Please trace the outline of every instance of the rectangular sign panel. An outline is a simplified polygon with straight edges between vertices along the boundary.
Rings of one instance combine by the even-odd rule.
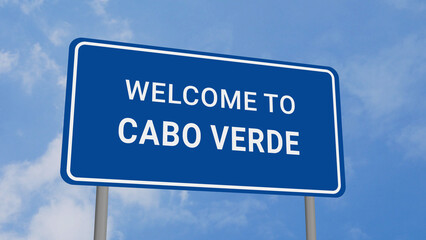
[[[70,46],[62,152],[61,175],[65,181],[72,184],[137,187],[249,192],[320,196],[341,196],[344,191],[344,173],[338,77],[333,69],[325,67],[155,47],[87,39],[75,39]]]

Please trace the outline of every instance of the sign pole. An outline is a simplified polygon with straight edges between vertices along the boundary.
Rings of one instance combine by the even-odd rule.
[[[96,189],[96,196],[95,217],[94,239],[95,240],[106,240],[107,231],[107,227],[108,205],[108,192],[109,188],[107,187],[97,186]]]
[[[316,231],[315,212],[315,206],[314,197],[309,197],[305,196],[304,198],[305,202],[305,212],[306,232],[306,240],[316,240]]]

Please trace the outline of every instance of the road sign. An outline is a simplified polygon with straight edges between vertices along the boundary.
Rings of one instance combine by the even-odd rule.
[[[333,68],[207,53],[88,39],[76,39],[70,45],[61,167],[61,175],[65,181],[72,184],[225,191],[321,196],[340,196],[344,191],[344,176],[338,76]]]

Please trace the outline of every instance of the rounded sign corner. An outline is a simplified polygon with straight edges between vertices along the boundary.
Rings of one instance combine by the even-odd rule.
[[[337,72],[334,68],[330,67],[324,67],[325,72],[329,74],[333,80],[334,79],[336,81],[340,80],[339,79],[338,73]]]
[[[70,46],[69,44],[70,49],[74,49],[76,46],[82,42],[88,41],[90,39],[80,37],[79,38],[75,38],[75,39],[71,41]]]
[[[332,197],[338,198],[339,197],[340,197],[345,193],[346,189],[345,184],[342,182],[338,187],[337,189],[333,191],[333,193]]]
[[[76,184],[76,182],[77,182],[75,177],[69,172],[68,171],[68,170],[63,167],[62,166],[60,173],[62,179],[69,184]]]

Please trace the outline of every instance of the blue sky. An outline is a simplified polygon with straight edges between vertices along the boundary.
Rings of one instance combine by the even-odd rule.
[[[68,45],[76,37],[85,37],[167,47],[330,66],[336,69],[340,77],[347,192],[340,198],[316,198],[317,230],[318,239],[426,239],[426,103],[424,99],[426,84],[426,2],[418,0],[337,1],[303,1],[288,3],[281,1],[133,1],[129,2],[101,0],[87,1],[0,0],[0,240],[37,239],[93,239],[95,187],[69,186],[59,177],[59,171]],[[110,192],[108,237],[114,239],[305,239],[305,234],[303,197],[230,193],[112,188]]]

